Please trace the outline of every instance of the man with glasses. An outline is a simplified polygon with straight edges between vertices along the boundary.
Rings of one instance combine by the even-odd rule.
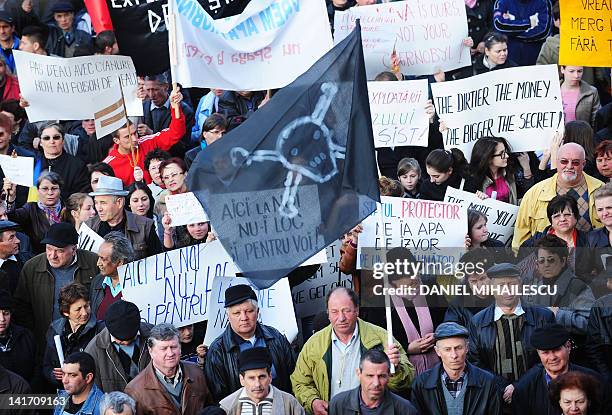
[[[526,192],[521,202],[515,226],[512,246],[516,248],[536,233],[544,230],[549,224],[546,212],[548,204],[556,195],[569,195],[577,201],[580,216],[575,229],[587,232],[602,225],[596,214],[593,193],[604,183],[590,176],[583,171],[585,164],[585,152],[582,146],[576,143],[567,143],[560,147],[557,154],[557,173],[550,178],[539,182]]]
[[[124,190],[120,178],[108,176],[100,176],[98,183],[97,191],[89,193],[94,199],[97,215],[85,222],[89,227],[103,237],[113,231],[117,231],[125,235],[131,243],[134,250],[135,260],[145,258],[162,252],[161,242],[157,236],[153,220],[143,216],[136,215],[129,211],[125,210],[125,197],[129,192]]]

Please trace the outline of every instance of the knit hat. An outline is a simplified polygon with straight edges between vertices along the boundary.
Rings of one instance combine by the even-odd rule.
[[[125,341],[131,340],[135,338],[140,328],[140,313],[138,307],[133,303],[124,300],[120,300],[112,304],[108,309],[105,315],[105,322],[109,332],[112,336],[118,340]]]

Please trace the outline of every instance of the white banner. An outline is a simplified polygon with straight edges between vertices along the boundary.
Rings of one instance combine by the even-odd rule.
[[[163,253],[133,262],[123,266],[118,269],[123,289],[122,293],[125,300],[133,302],[139,307],[142,319],[154,325],[163,322],[170,323],[178,327],[206,320],[210,314],[210,295],[215,277],[235,275],[236,269],[228,254],[224,250],[220,242],[217,240],[210,243],[190,246]]]
[[[489,198],[481,200],[473,193],[456,189],[449,186],[446,191],[445,198],[446,202],[460,204],[468,209],[473,209],[478,210],[485,214],[488,218],[487,225],[490,239],[496,239],[502,242],[506,246],[510,246],[514,230],[514,226],[519,209],[519,206],[510,204]]]
[[[467,208],[458,204],[434,201],[382,196],[382,226],[380,217],[381,213],[381,205],[377,203],[377,210],[362,222],[363,230],[358,240],[357,267],[361,269],[371,269],[375,263],[381,262],[381,254],[377,251],[399,247],[404,247],[411,251],[417,259],[429,262],[438,261],[453,263],[458,260],[457,249],[464,247],[464,243],[467,232]]]
[[[117,88],[117,78],[121,81],[126,102],[128,116],[143,116],[142,102],[137,97],[137,77],[131,57],[99,55],[70,58],[52,57],[13,50],[19,79],[21,95],[30,103],[26,110],[30,122],[45,120],[75,120],[92,119],[99,109],[95,101],[96,95],[111,88]]]
[[[356,19],[360,19],[365,60],[368,79],[373,79],[379,72],[391,70],[390,56],[395,47],[400,63],[402,73],[413,75],[430,75],[440,70],[447,71],[471,65],[470,49],[463,45],[463,40],[468,37],[467,19],[464,0],[420,0],[389,3],[367,6],[353,7],[345,11],[336,11],[334,18],[334,42],[338,43],[354,29]]]
[[[33,177],[34,157],[24,157],[20,156],[14,157],[10,155],[0,155],[0,166],[2,169],[6,178],[14,184],[29,187],[33,186]]]
[[[78,249],[86,250],[94,253],[98,254],[100,246],[104,242],[104,238],[99,235],[87,225],[85,223],[81,223],[78,232]]]
[[[125,106],[118,80],[113,83],[111,88],[91,96],[96,109],[93,116],[96,132],[96,138],[99,139],[114,132],[123,126],[127,124],[127,117],[125,111]]]
[[[293,341],[297,335],[298,331],[288,279],[283,278],[269,288],[261,290],[251,284],[248,279],[235,277],[234,278],[216,277],[213,283],[211,301],[211,310],[205,337],[204,344],[209,346],[225,329],[229,323],[224,305],[225,290],[233,285],[244,284],[251,285],[257,295],[260,314],[259,321],[264,324],[275,328],[287,338],[289,342]]]
[[[205,87],[232,90],[263,90],[287,86],[333,47],[325,2],[321,0],[252,0],[240,15],[214,21],[195,0],[172,0],[176,17],[178,64],[174,71],[175,81],[186,87]]]
[[[427,79],[422,80],[400,81],[368,81],[368,91],[374,138],[375,148],[402,146],[422,146],[427,147],[428,143],[429,120],[425,110],[425,106],[428,99],[428,84]]]
[[[474,143],[479,137],[488,136],[505,137],[515,152],[542,150],[548,148],[554,132],[563,129],[564,123],[562,103],[557,65],[536,65],[502,69],[460,80],[431,84],[435,107],[440,120],[444,121],[448,129],[443,134],[445,149],[456,148],[461,149],[469,161]]]
[[[315,315],[326,310],[326,296],[330,290],[339,285],[349,288],[353,288],[352,275],[342,274],[339,269],[340,253],[341,242],[337,241],[326,248],[328,263],[321,266],[315,275],[292,289],[293,303],[295,308],[295,312],[298,318],[306,317]]]

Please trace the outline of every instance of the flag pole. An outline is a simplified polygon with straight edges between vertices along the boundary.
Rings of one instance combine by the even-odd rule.
[[[129,121],[127,115],[127,110],[125,106],[125,99],[120,77],[118,77],[118,82],[121,95],[121,99],[123,108],[123,112],[125,120],[126,127],[128,128],[128,134],[130,137],[130,148],[132,159],[133,164],[134,162],[134,168],[138,166],[137,165],[138,161],[136,160],[134,146],[131,138],[131,134],[129,126]]]
[[[169,0],[168,4],[167,25],[169,44],[169,50],[170,66],[172,81],[173,92],[177,93],[178,87],[176,80],[175,69],[178,64],[178,56],[176,38],[176,19],[174,9],[174,0]],[[180,112],[178,104],[171,103],[175,119],[180,118]]]
[[[385,266],[382,267],[383,277],[383,282],[385,290],[385,314],[386,320],[387,342],[388,347],[390,347],[394,344],[393,337],[393,328],[391,310],[391,301],[388,293],[389,285],[388,275],[387,275]],[[378,217],[378,225],[382,236],[383,234],[383,204],[381,200],[380,207],[380,211]],[[386,249],[387,251],[386,242],[384,245],[381,243],[382,248],[380,260],[382,264],[386,263]],[[395,365],[390,362],[390,373],[395,374]],[[384,241],[383,236],[380,241]]]

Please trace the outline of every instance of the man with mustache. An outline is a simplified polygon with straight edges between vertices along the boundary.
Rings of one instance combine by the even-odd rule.
[[[575,228],[585,232],[602,225],[595,211],[593,192],[602,186],[603,182],[590,176],[583,171],[585,164],[585,152],[583,147],[576,143],[567,143],[560,147],[557,154],[557,173],[551,178],[541,181],[528,190],[522,200],[516,222],[512,246],[518,247],[536,233],[544,230],[549,224],[546,212],[547,205],[556,195],[568,195],[577,200],[580,217]]]
[[[239,363],[240,383],[243,387],[221,400],[220,405],[222,409],[226,411],[228,415],[255,414],[290,415],[304,415],[305,411],[295,398],[290,394],[279,389],[272,385],[272,357],[267,347],[253,347],[240,352],[238,359]]]

